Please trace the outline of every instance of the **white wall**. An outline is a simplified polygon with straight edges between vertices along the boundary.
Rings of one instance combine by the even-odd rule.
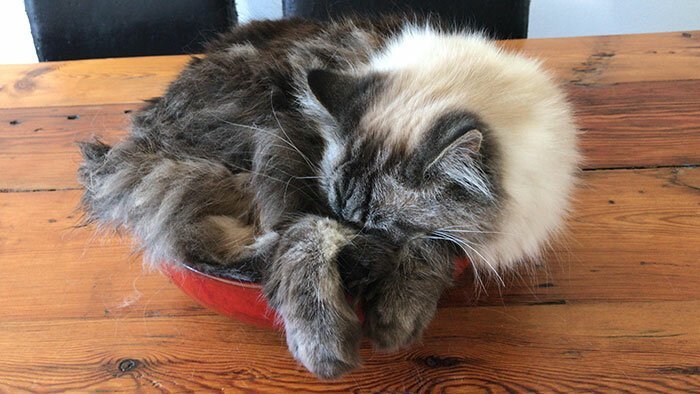
[[[275,19],[282,18],[283,14],[283,9],[282,0],[236,0],[235,3],[239,21],[244,22],[257,19]]]
[[[700,0],[531,0],[528,36],[532,38],[641,33],[650,32],[661,32],[696,29],[700,29]],[[239,18],[242,22],[254,19],[268,18],[273,19],[282,15],[282,0],[236,0],[239,11]]]
[[[23,0],[0,0],[0,64],[15,64],[32,63],[37,62],[37,58],[31,34],[27,14],[26,16]]]
[[[529,27],[529,38],[591,35],[642,33],[700,29],[700,0],[532,0],[531,5]],[[37,62],[23,0],[0,0],[0,64],[19,63]],[[236,0],[240,21],[267,18],[273,19],[282,17],[282,0]]]
[[[528,37],[532,38],[619,34],[626,34],[700,29],[700,0],[531,0]]]

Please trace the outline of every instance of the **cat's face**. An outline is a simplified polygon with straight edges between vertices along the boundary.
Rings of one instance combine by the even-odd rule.
[[[476,117],[463,111],[447,111],[426,122],[430,126],[419,132],[420,138],[414,146],[394,138],[390,140],[379,130],[372,130],[362,121],[365,110],[382,91],[382,80],[376,77],[359,81],[344,76],[319,70],[308,78],[315,95],[337,121],[325,131],[326,146],[321,169],[321,185],[330,209],[337,218],[367,232],[377,232],[397,243],[402,243],[414,237],[429,235],[435,231],[462,232],[481,230],[495,216],[497,191],[495,174],[484,154],[490,146],[482,134],[483,127]],[[330,89],[332,95],[325,95],[324,89]]]

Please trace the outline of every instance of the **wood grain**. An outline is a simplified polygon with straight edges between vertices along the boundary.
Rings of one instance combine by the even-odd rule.
[[[609,84],[625,82],[684,80],[700,78],[700,31],[657,34],[587,37],[555,39],[518,40],[503,42],[502,46],[544,59],[546,66],[554,71],[562,80],[577,84]],[[188,56],[158,56],[133,58],[103,59],[6,66],[0,67],[0,108],[89,105],[117,103],[135,103],[145,99],[160,95],[167,85],[177,74],[187,61]]]
[[[659,34],[619,35],[545,39],[530,39],[503,41],[502,46],[542,59],[546,67],[552,70],[563,80],[577,85],[612,84],[627,82],[686,80],[700,78],[700,30]]]
[[[51,62],[29,65],[5,65],[0,68],[0,108],[16,108],[50,106],[64,106],[127,103],[134,103],[160,95],[170,81],[174,79],[188,60],[189,56],[154,56],[148,57],[82,60],[78,61]]]
[[[422,344],[395,354],[374,354],[365,343],[362,350],[365,367],[337,381],[318,381],[290,358],[279,333],[257,329],[216,316],[140,318],[105,317],[87,320],[49,320],[21,323],[10,322],[0,325],[0,348],[4,350],[0,366],[0,389],[8,392],[65,390],[86,392],[105,391],[132,392],[136,390],[175,391],[248,390],[258,392],[294,391],[305,392],[587,392],[694,391],[700,384],[697,368],[700,363],[700,317],[697,313],[700,301],[649,303],[497,307],[458,307],[441,309]]]
[[[605,168],[692,165],[700,164],[700,94],[700,80],[695,80],[591,86],[570,86],[569,92],[576,109],[578,122],[583,131],[582,148],[586,158],[585,169]],[[11,109],[0,110],[0,169],[0,189],[23,190],[74,188],[78,186],[75,175],[80,159],[75,142],[98,136],[108,142],[115,142],[126,133],[130,111],[136,110],[141,104],[116,104],[110,105]]]
[[[700,191],[700,169],[656,169],[628,171],[596,171],[585,173],[584,186],[578,190],[569,234],[558,248],[542,261],[538,261],[533,273],[522,272],[522,277],[506,278],[509,287],[499,290],[492,282],[486,293],[475,299],[475,288],[469,276],[445,295],[441,305],[453,307],[518,305],[681,301],[700,300],[700,267],[697,263],[700,252]],[[138,255],[131,255],[128,240],[96,235],[93,228],[72,228],[77,219],[75,208],[81,191],[70,190],[52,192],[0,193],[0,275],[3,279],[0,298],[13,302],[0,304],[0,314],[4,321],[27,321],[51,319],[93,319],[107,316],[123,318],[211,315],[183,295],[160,274],[143,272]]]
[[[576,112],[578,124],[583,132],[581,145],[585,159],[584,169],[684,165],[700,165],[700,91],[700,80],[689,81],[668,81],[589,86],[570,86],[568,90]]]
[[[180,392],[203,391],[263,392],[700,392],[700,167],[700,32],[512,41],[502,44],[540,58],[565,81],[584,131],[582,148],[588,158],[565,239],[521,276],[506,277],[507,289],[487,282],[485,294],[474,298],[473,278],[466,276],[442,298],[439,312],[422,343],[397,354],[375,353],[363,343],[364,368],[334,382],[318,381],[290,358],[281,333],[253,328],[217,315],[192,302],[160,274],[144,272],[138,255],[131,254],[127,239],[96,235],[91,228],[75,228],[79,195],[74,176],[78,160],[74,142],[96,135],[112,143],[125,134],[129,112],[140,106],[139,100],[159,94],[186,61],[186,57],[162,57],[51,63],[28,66],[0,66],[0,279],[0,392]],[[672,168],[619,169],[627,167],[668,167]]]
[[[121,104],[117,105],[33,108],[25,109],[0,110],[0,169],[0,189],[13,190],[57,189],[74,188],[79,186],[76,179],[76,171],[81,160],[76,142],[98,137],[108,143],[117,142],[126,132],[129,122],[129,113],[140,106],[133,104]]]

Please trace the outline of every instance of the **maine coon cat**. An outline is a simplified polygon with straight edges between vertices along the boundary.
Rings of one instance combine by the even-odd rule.
[[[112,148],[98,141],[81,144],[84,160],[78,175],[85,190],[82,202],[88,220],[133,233],[149,263],[195,264],[234,277],[262,281],[267,299],[283,318],[289,351],[318,377],[335,377],[359,365],[358,347],[363,330],[377,348],[395,350],[417,341],[434,314],[440,293],[450,284],[455,258],[468,256],[478,273],[495,275],[535,256],[563,222],[579,159],[575,126],[563,93],[534,60],[503,51],[483,37],[392,17],[373,21],[351,19],[326,24],[300,20],[262,21],[238,27],[211,44],[205,57],[193,59],[163,95],[135,114],[130,135]],[[345,295],[356,294],[366,316],[363,328]]]

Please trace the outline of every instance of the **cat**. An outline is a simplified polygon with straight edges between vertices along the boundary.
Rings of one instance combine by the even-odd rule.
[[[289,351],[308,369],[321,378],[336,378],[360,365],[359,344],[363,332],[378,349],[397,350],[417,341],[434,315],[440,293],[451,284],[454,260],[467,257],[478,274],[495,276],[535,257],[563,224],[580,159],[572,111],[562,90],[536,60],[504,51],[483,36],[427,22],[389,17],[374,20],[347,19],[325,23],[296,19],[254,22],[234,28],[209,45],[205,57],[194,57],[162,96],[153,100],[133,116],[131,133],[113,148],[97,140],[80,144],[84,160],[77,174],[85,190],[81,201],[87,221],[131,232],[142,248],[146,262],[198,265],[237,278],[262,282],[266,299],[283,319]],[[366,316],[362,326],[346,294],[355,294]]]

